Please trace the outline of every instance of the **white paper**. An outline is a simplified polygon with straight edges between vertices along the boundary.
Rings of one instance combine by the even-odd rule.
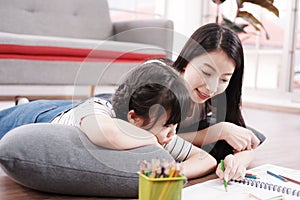
[[[218,179],[214,179],[206,182],[197,184],[184,188],[182,192],[182,200],[197,200],[201,199],[206,200],[224,200],[228,199],[251,200],[255,200],[249,196],[250,193],[264,200],[280,196],[283,196],[285,200],[293,200],[300,199],[300,197],[284,194],[281,192],[274,191],[270,191],[267,189],[258,188],[254,186],[250,186],[235,182],[231,181],[228,186],[228,192],[226,192],[222,180]],[[255,181],[268,182],[279,186],[291,188],[294,190],[300,191],[300,186],[294,183],[290,182],[284,182],[266,173],[267,170],[274,172],[274,173],[284,175],[293,179],[300,180],[300,171],[267,164],[247,171],[261,177]]]

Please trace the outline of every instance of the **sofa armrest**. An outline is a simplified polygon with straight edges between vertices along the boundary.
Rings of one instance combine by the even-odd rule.
[[[149,44],[158,46],[165,49],[168,58],[171,58],[172,54],[173,42],[173,23],[171,20],[159,19],[153,20],[135,20],[115,22],[113,24],[114,39],[117,41],[121,41],[141,43]]]

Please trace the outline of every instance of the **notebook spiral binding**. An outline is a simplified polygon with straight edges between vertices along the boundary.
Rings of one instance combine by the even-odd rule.
[[[267,190],[278,192],[285,194],[294,196],[299,197],[300,197],[300,190],[295,189],[287,187],[279,186],[281,185],[276,185],[269,183],[268,183],[261,181],[251,179],[247,179],[246,177],[246,179],[239,181],[235,180],[235,182],[254,187],[261,188]]]

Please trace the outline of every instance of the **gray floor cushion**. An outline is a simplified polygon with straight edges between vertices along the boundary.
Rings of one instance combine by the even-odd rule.
[[[0,141],[0,162],[1,166],[8,176],[18,183],[27,187],[41,191],[64,194],[92,196],[117,197],[137,197],[138,193],[138,176],[136,172],[140,169],[136,163],[140,160],[151,160],[152,158],[172,160],[171,156],[165,151],[158,147],[150,146],[124,151],[110,150],[93,145],[83,133],[77,128],[63,125],[49,124],[31,124],[19,127],[6,134]]]

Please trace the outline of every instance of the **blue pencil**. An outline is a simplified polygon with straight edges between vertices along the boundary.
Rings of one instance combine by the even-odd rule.
[[[285,182],[286,182],[288,181],[284,178],[272,172],[268,171],[267,172],[268,174],[281,180]]]
[[[258,179],[258,177],[254,175],[250,175],[246,174],[245,177],[246,178],[254,179]]]

